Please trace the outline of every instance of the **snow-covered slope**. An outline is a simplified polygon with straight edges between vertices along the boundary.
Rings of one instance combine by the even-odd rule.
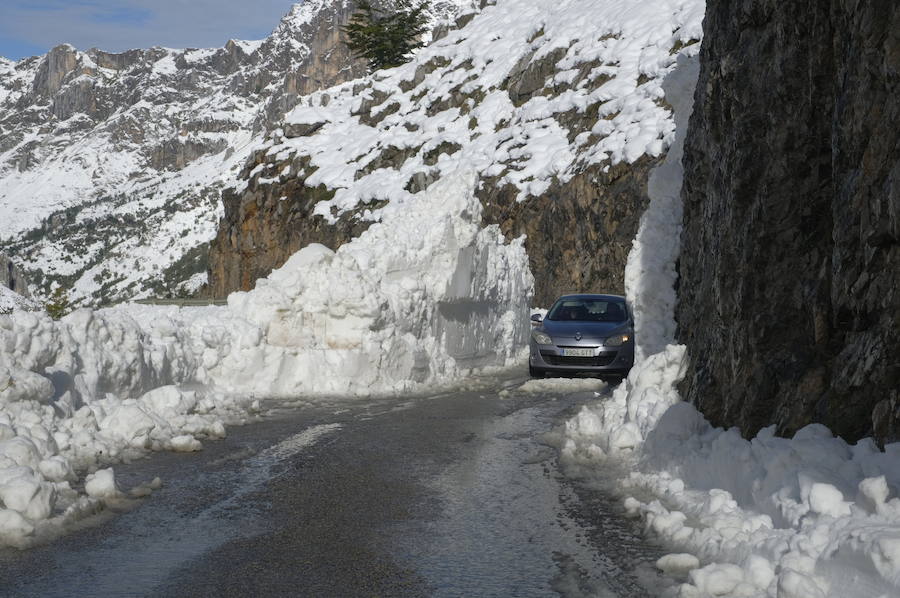
[[[334,199],[318,203],[314,212],[331,220],[363,203],[407,201],[415,195],[408,187],[417,173],[435,179],[465,163],[483,177],[497,176],[517,189],[519,202],[543,193],[554,179],[566,180],[585,165],[633,162],[645,154],[660,155],[672,140],[674,129],[671,111],[662,102],[661,79],[673,68],[679,47],[700,36],[701,2],[656,3],[654,10],[642,10],[644,2],[607,1],[603,2],[521,3],[514,15],[504,3],[486,7],[477,18],[423,50],[414,62],[362,82],[313,93],[285,117],[285,128],[275,132],[268,144],[267,156],[290,155],[305,166],[306,186],[335,189]],[[512,77],[531,70],[535,72],[534,89],[508,89]],[[566,125],[566,116],[590,112],[594,127],[584,131]],[[391,151],[407,158],[398,169],[385,167],[385,155]],[[362,217],[377,220],[380,212],[372,209]],[[259,167],[260,178],[280,176]],[[540,77],[542,67],[553,74],[548,82]],[[580,20],[570,18],[578,11]]]
[[[353,10],[346,0],[313,0],[295,5],[267,39],[250,42],[231,40],[224,48],[175,50],[159,48],[111,54],[98,50],[81,51],[64,44],[46,55],[0,64],[0,246],[23,263],[38,293],[48,293],[51,284],[62,284],[76,303],[98,304],[156,293],[176,293],[184,283],[194,288],[205,271],[205,245],[214,235],[221,212],[219,194],[223,186],[232,185],[256,138],[297,101],[299,95],[361,75],[365,71],[342,44],[337,27]]]
[[[0,285],[0,314],[7,314],[11,313],[15,310],[20,310],[33,311],[42,310],[43,308],[39,303],[31,299],[25,297],[11,290],[4,286]]]
[[[407,65],[307,96],[252,156],[243,183],[226,194],[225,219],[211,251],[211,287],[216,295],[250,287],[291,254],[279,250],[314,240],[336,247],[348,237],[348,230],[378,220],[384,205],[412,201],[427,185],[463,164],[479,176],[478,193],[485,207],[485,221],[501,224],[509,239],[528,234],[526,242],[544,302],[552,291],[597,287],[612,291],[621,286],[621,268],[644,202],[647,171],[672,140],[674,128],[660,85],[680,54],[696,53],[703,11],[701,2],[521,2],[515,14],[503,1],[457,20],[458,26],[423,50]]]

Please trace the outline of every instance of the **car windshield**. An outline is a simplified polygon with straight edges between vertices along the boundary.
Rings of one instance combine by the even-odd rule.
[[[624,301],[586,298],[564,298],[557,301],[547,314],[547,320],[591,321],[598,322],[623,322],[628,319]]]

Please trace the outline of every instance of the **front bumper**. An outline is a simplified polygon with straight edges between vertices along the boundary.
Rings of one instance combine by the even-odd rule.
[[[584,372],[589,373],[626,375],[633,365],[634,359],[634,346],[633,341],[619,347],[588,346],[564,347],[553,345],[539,345],[532,339],[530,343],[530,352],[529,363],[534,370],[575,373]],[[565,348],[591,349],[593,355],[589,357],[576,357],[564,356]]]

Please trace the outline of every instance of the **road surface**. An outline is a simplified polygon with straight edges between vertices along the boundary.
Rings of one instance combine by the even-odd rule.
[[[0,553],[0,595],[21,597],[106,596],[184,597],[189,596],[498,596],[652,596],[659,581],[651,564],[663,553],[643,540],[636,523],[623,518],[618,503],[599,491],[571,484],[558,470],[557,451],[541,439],[594,396],[592,392],[528,394],[515,391],[524,378],[481,381],[468,390],[418,397],[286,406],[260,422],[230,429],[227,440],[206,443],[202,453],[160,454],[116,469],[119,484],[127,488],[160,476],[165,486],[125,512],[105,516],[45,547]]]

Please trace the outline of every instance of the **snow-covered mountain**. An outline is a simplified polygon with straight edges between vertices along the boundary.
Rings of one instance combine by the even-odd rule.
[[[532,282],[553,259],[586,273],[592,262],[624,271],[623,287],[633,307],[638,348],[635,365],[624,383],[590,403],[553,435],[569,468],[615,493],[668,553],[655,563],[670,585],[652,595],[805,598],[900,596],[900,446],[864,438],[850,444],[819,423],[802,426],[790,440],[767,426],[751,439],[753,419],[726,420],[719,428],[695,408],[734,407],[770,422],[781,417],[769,397],[793,408],[814,408],[825,389],[795,358],[851,349],[857,387],[840,408],[882,413],[870,420],[885,442],[896,440],[897,429],[896,306],[897,223],[896,180],[897,44],[900,8],[823,5],[811,21],[806,6],[749,0],[739,14],[724,0],[500,0],[465,18],[407,65],[307,96],[251,150],[242,175],[232,177],[219,244],[224,285],[255,288],[230,294],[227,306],[180,308],[129,304],[73,313],[59,320],[19,310],[0,319],[0,545],[33,546],[123,495],[108,465],[155,450],[198,450],[205,439],[222,437],[225,422],[259,409],[252,397],[366,396],[470,381],[473,367],[516,365],[530,330],[527,316]],[[336,226],[344,236],[336,250],[307,243],[260,281],[252,274],[275,266],[242,258],[245,248],[264,255],[288,236],[257,236],[276,221],[311,229]],[[628,255],[600,253],[606,243],[598,224],[626,231]],[[59,86],[51,62],[30,80]],[[694,376],[696,402],[682,401],[683,379]],[[777,356],[794,352],[767,370],[757,348]],[[799,233],[814,220],[827,232],[816,239]],[[760,310],[753,293],[766,295],[780,310]],[[765,337],[758,336],[760,317],[780,326]],[[549,226],[554,220],[579,230],[578,235]],[[812,288],[821,313],[807,308]],[[684,318],[676,336],[676,301]],[[697,57],[704,8],[703,48]],[[796,98],[775,107],[772,98]]]
[[[311,0],[294,6],[266,40],[228,42],[223,48],[179,50],[156,48],[113,54],[94,49],[82,52],[68,45],[57,46],[49,54],[13,62],[0,58],[0,232],[0,246],[23,263],[38,292],[46,294],[53,283],[70,287],[73,301],[94,305],[147,294],[195,290],[205,279],[205,244],[215,235],[221,187],[233,184],[257,137],[297,103],[299,96],[364,74],[364,66],[343,46],[338,26],[353,12],[350,0]]]
[[[481,11],[465,14],[407,65],[309,95],[300,103],[254,152],[238,185],[224,193],[225,216],[210,253],[210,289],[217,296],[248,289],[310,241],[336,248],[391,210],[416,200],[430,184],[461,167],[476,173],[484,224],[498,224],[509,240],[525,235],[538,305],[547,305],[562,292],[592,288],[623,292],[623,269],[648,198],[646,181],[675,137],[672,110],[664,98],[662,83],[680,58],[697,54],[703,2],[661,2],[651,8],[633,2],[609,0],[579,4],[521,3],[521,14],[510,14],[508,6],[486,4]],[[580,11],[583,21],[573,21],[572,13]]]

